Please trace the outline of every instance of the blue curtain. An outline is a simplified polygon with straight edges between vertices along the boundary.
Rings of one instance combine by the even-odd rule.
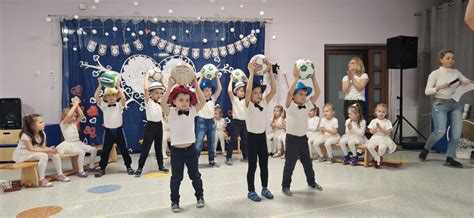
[[[223,86],[223,91],[217,102],[223,109],[225,118],[230,115],[231,105],[226,91],[229,80],[229,70],[238,68],[247,73],[247,63],[254,54],[264,54],[265,23],[261,22],[218,22],[204,21],[194,22],[174,21],[158,22],[130,20],[82,20],[64,20],[59,23],[61,27],[63,76],[62,107],[69,107],[71,97],[78,96],[82,101],[81,106],[85,115],[80,127],[81,138],[87,143],[93,145],[102,144],[103,138],[102,115],[93,98],[94,93],[97,86],[97,76],[106,68],[121,73],[123,80],[122,84],[125,90],[127,99],[127,107],[123,115],[123,125],[128,146],[131,152],[138,152],[142,149],[138,142],[143,136],[143,128],[146,121],[143,100],[143,73],[150,64],[163,67],[177,58],[184,59],[191,62],[198,72],[206,63],[214,63],[221,71],[222,75],[220,79]],[[241,33],[247,41],[252,36],[255,40],[246,46],[240,51],[236,50],[234,54],[230,54],[227,45],[232,44],[236,47],[236,42],[241,41]],[[205,58],[203,53],[205,48],[217,48],[225,46],[227,54],[220,54],[214,57]],[[168,43],[181,46],[177,56],[174,51],[167,51]],[[152,38],[166,40],[165,48],[160,48]],[[192,54],[193,49],[199,49],[199,57],[195,58]],[[185,47],[189,48],[187,58],[182,54]],[[137,39],[141,42],[142,48],[134,44]],[[127,44],[130,48],[129,52],[122,46]],[[118,49],[118,53],[112,54],[112,50]],[[208,43],[202,42],[205,37]],[[106,53],[102,53],[104,45]]]

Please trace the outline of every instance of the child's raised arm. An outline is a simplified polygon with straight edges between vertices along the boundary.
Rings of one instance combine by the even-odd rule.
[[[228,86],[228,90],[227,88],[228,95],[230,100],[233,101],[235,97],[233,91],[232,86],[232,82],[233,84],[234,79],[231,75],[230,78],[230,80]]]
[[[170,109],[167,102],[168,102],[170,93],[171,93],[174,83],[175,83],[173,78],[171,75],[169,78],[168,86],[160,101],[162,109],[163,112],[165,116],[168,116]]]
[[[98,86],[95,92],[94,97],[98,106],[101,107],[102,101],[100,97],[100,93],[102,88],[102,83],[98,77]]]
[[[253,64],[255,62],[249,62],[248,65],[249,74],[248,83],[246,87],[245,100],[245,106],[248,107],[251,100],[252,89],[253,87],[254,78],[255,68]]]
[[[193,83],[195,87],[197,98],[198,102],[195,107],[196,111],[197,112],[198,112],[202,109],[206,102],[205,96],[203,92],[200,87],[199,83],[197,81],[196,77],[194,77]]]
[[[144,81],[144,99],[145,103],[148,103],[149,99],[149,79],[148,81],[149,76],[149,72],[148,70],[145,74]]]
[[[126,105],[126,99],[125,95],[121,86],[121,78],[119,75],[118,77],[116,86],[119,92],[120,103],[124,108]]]
[[[272,66],[270,62],[266,59],[264,60],[265,64],[270,67],[268,74],[270,78],[270,83],[271,89],[269,93],[265,96],[266,103],[269,103],[272,99],[276,93],[276,86],[275,75],[274,77]]]
[[[220,81],[220,77],[219,79],[218,75],[216,75],[215,78],[217,86],[217,89],[215,93],[214,93],[212,97],[214,101],[218,101],[217,100],[222,91],[222,85]]]
[[[314,104],[316,103],[317,99],[318,99],[320,94],[320,90],[316,77],[316,73],[314,73],[312,77],[313,89],[313,94],[310,98],[311,103]]]
[[[295,66],[292,73],[294,78],[293,82],[290,86],[288,90],[287,96],[285,104],[285,107],[288,108],[290,107],[293,96],[294,93],[293,93],[296,86],[298,82],[299,78],[299,71]]]

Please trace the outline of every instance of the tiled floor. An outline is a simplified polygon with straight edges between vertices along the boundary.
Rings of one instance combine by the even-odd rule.
[[[316,216],[347,216],[364,217],[369,216],[424,217],[474,217],[474,172],[472,160],[461,161],[466,166],[462,169],[455,169],[442,166],[444,159],[444,155],[431,153],[428,162],[422,163],[417,160],[417,151],[399,151],[386,157],[401,160],[405,163],[400,169],[387,168],[379,170],[372,168],[344,166],[340,164],[330,164],[313,162],[317,180],[324,188],[323,192],[313,191],[307,188],[301,164],[298,164],[293,175],[292,189],[294,194],[291,198],[281,194],[281,183],[284,160],[270,158],[269,168],[270,176],[269,187],[275,195],[275,199],[254,203],[246,198],[247,191],[246,176],[247,164],[236,160],[234,166],[223,165],[224,159],[220,154],[217,159],[220,168],[208,168],[204,167],[200,169],[204,183],[206,206],[202,209],[196,209],[193,188],[187,175],[181,185],[181,206],[183,210],[180,214],[172,214],[170,210],[169,189],[169,175],[154,174],[155,162],[149,159],[144,172],[152,174],[138,178],[127,175],[120,159],[118,163],[111,164],[107,170],[108,174],[101,178],[90,177],[82,179],[72,175],[70,183],[55,182],[53,188],[31,188],[7,194],[0,192],[0,216],[13,217],[21,212],[35,207],[58,206],[63,208],[56,216],[61,217],[79,216],[124,217],[149,217],[166,216],[211,217]],[[21,171],[12,171],[0,170],[0,179],[18,179]],[[257,169],[256,187],[260,186],[259,173]],[[135,153],[133,157],[135,168],[138,157]],[[207,156],[201,156],[203,163],[207,162]],[[71,167],[64,161],[64,169]],[[47,172],[54,172],[49,167]]]

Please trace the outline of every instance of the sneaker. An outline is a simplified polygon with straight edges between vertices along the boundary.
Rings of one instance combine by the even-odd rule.
[[[96,170],[98,171],[93,175],[97,178],[101,177],[106,174],[105,171],[105,170],[99,169],[100,170]]]
[[[427,156],[429,152],[429,150],[423,149],[423,151],[419,154],[419,158],[421,162],[426,161]]]
[[[273,195],[268,188],[263,188],[261,194],[262,196],[268,199],[273,199],[274,197]]]
[[[376,169],[379,169],[381,166],[381,162],[378,162],[374,160],[372,160],[372,163]]]
[[[89,177],[88,176],[88,174],[84,172],[80,172],[79,174],[78,172],[78,177],[83,178]]]
[[[196,207],[199,208],[203,208],[205,206],[205,202],[203,198],[199,198],[197,201]]]
[[[231,158],[227,158],[225,164],[231,166],[233,165],[232,159]]]
[[[341,161],[343,165],[345,165],[349,164],[350,158],[350,157],[351,156],[347,155],[343,157]]]
[[[89,167],[88,172],[92,173],[96,173],[99,169],[95,167],[94,168],[90,168]]]
[[[355,155],[352,159],[351,164],[352,166],[356,166],[358,163],[358,157],[356,156]]]
[[[334,159],[332,158],[328,158],[326,162],[328,164],[333,164],[334,163]]]
[[[215,161],[210,161],[209,164],[210,168],[211,167],[217,166],[216,165]]]
[[[323,157],[319,157],[317,161],[317,162],[321,162],[319,163],[324,162],[327,160],[327,159]]]
[[[181,211],[180,207],[178,203],[173,203],[172,202],[171,207],[173,213],[177,213],[181,212]]]
[[[169,171],[170,170],[164,167],[159,167],[158,171],[165,173],[168,173]]]
[[[70,179],[66,176],[63,174],[59,175],[57,175],[56,178],[58,181],[66,182],[70,182]]]
[[[46,179],[43,179],[39,181],[40,185],[40,187],[52,187],[53,185],[50,181]]]
[[[140,168],[138,168],[135,172],[135,174],[134,172],[135,177],[140,177],[142,173],[142,169]]]
[[[285,196],[292,196],[292,192],[291,192],[290,188],[283,188],[282,191]]]
[[[444,165],[447,166],[455,167],[456,168],[463,168],[463,165],[459,162],[455,160],[455,159],[451,157],[447,157],[446,162]]]
[[[261,199],[256,192],[252,191],[254,192],[249,192],[247,197],[251,200],[255,202],[260,202],[261,200]]]
[[[135,172],[134,171],[131,167],[128,167],[127,170],[127,174],[130,175],[134,175]]]
[[[310,185],[309,188],[313,190],[322,191],[323,191],[322,185],[321,187],[318,183],[313,184],[315,185]]]

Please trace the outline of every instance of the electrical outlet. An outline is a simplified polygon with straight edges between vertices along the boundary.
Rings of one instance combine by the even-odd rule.
[[[54,71],[50,71],[49,74],[50,76],[54,76],[55,74],[55,72]]]
[[[78,6],[80,10],[86,10],[87,8],[87,7],[86,3],[80,3]]]
[[[33,74],[34,77],[39,77],[40,73],[40,71],[35,71]]]

